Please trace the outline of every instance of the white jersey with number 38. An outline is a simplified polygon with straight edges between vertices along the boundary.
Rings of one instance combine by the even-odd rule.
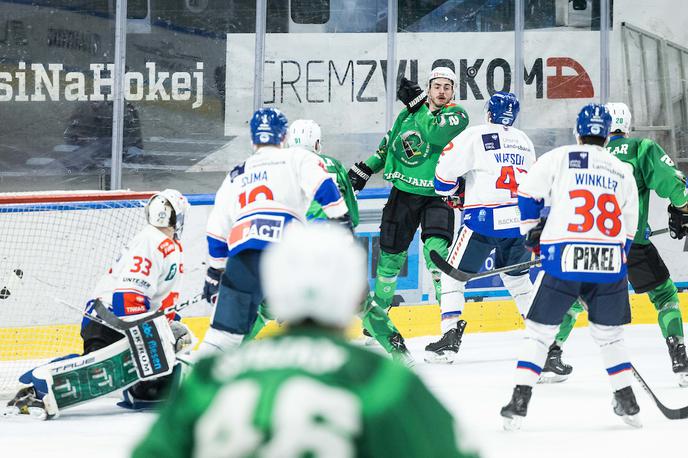
[[[592,145],[572,145],[554,149],[539,158],[518,190],[522,221],[521,230],[524,234],[538,222],[542,199],[547,199],[551,204],[550,212],[540,240],[544,268],[549,273],[559,278],[600,283],[617,281],[626,274],[625,259],[636,229],[638,218],[638,203],[637,188],[631,167],[607,152],[604,148]]]

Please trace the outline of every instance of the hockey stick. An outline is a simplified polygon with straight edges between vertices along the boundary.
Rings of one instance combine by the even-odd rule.
[[[431,260],[435,263],[440,270],[451,277],[459,281],[464,282],[480,278],[488,277],[496,274],[515,271],[518,271],[532,267],[540,263],[540,259],[533,260],[501,268],[478,273],[468,273],[455,268],[444,259],[438,252],[431,250],[430,255]]]
[[[646,392],[654,401],[659,409],[665,417],[671,420],[679,420],[688,418],[688,406],[677,409],[670,408],[661,403],[633,365],[632,368],[632,372],[637,381]]]
[[[649,236],[652,237],[652,236],[664,234],[669,232],[669,228],[665,228],[656,230],[650,232]]]

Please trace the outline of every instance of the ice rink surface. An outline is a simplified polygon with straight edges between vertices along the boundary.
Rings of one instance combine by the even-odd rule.
[[[423,346],[434,338],[428,337],[409,339],[409,346],[418,361],[416,370],[431,388],[460,420],[467,433],[463,439],[474,441],[486,457],[623,457],[672,456],[684,449],[684,438],[688,430],[688,420],[666,420],[641,388],[634,382],[634,390],[641,408],[642,429],[632,429],[613,414],[611,407],[611,389],[599,353],[586,328],[579,328],[574,331],[565,348],[564,360],[575,367],[571,378],[565,383],[536,386],[522,430],[517,432],[503,432],[498,409],[510,399],[516,357],[521,343],[522,331],[465,335],[458,361],[453,365],[429,365],[422,362]],[[115,406],[116,399],[108,398],[63,412],[58,420],[43,422],[27,419],[0,420],[0,457],[125,457],[153,420],[154,414],[127,412]],[[660,399],[669,407],[676,408],[688,405],[688,388],[679,388],[676,377],[671,371],[665,343],[657,325],[635,325],[626,328],[626,341],[632,361]]]

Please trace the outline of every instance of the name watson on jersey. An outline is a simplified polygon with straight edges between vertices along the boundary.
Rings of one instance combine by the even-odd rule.
[[[90,72],[64,71],[64,65],[57,63],[42,64],[32,63],[28,69],[25,62],[19,62],[16,72],[0,72],[0,101],[29,101],[36,102],[49,100],[82,101],[112,101],[114,64],[89,64]],[[203,62],[196,62],[196,72],[158,72],[155,62],[145,62],[147,73],[131,71],[124,74],[124,96],[126,100],[133,101],[145,100],[149,101],[162,100],[184,101],[191,100],[192,91],[196,97],[192,104],[193,110],[203,105]],[[27,82],[31,83],[32,92],[27,92]],[[92,72],[92,84],[86,84],[91,77]]]

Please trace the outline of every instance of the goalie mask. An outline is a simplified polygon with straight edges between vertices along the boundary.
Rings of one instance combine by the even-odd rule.
[[[317,154],[321,153],[321,128],[314,120],[297,119],[289,127],[287,141],[289,147],[301,147]]]
[[[311,320],[323,326],[344,329],[352,320],[367,292],[367,266],[365,252],[348,231],[336,224],[291,224],[285,231],[284,237],[280,243],[271,244],[266,250],[261,261],[260,272],[267,301],[274,316],[278,320],[293,324]]]
[[[167,189],[152,196],[147,203],[145,207],[145,212],[148,223],[155,227],[161,228],[168,227],[174,227],[176,238],[180,238],[183,228],[185,215],[189,208],[188,200],[179,191],[171,189]]]

